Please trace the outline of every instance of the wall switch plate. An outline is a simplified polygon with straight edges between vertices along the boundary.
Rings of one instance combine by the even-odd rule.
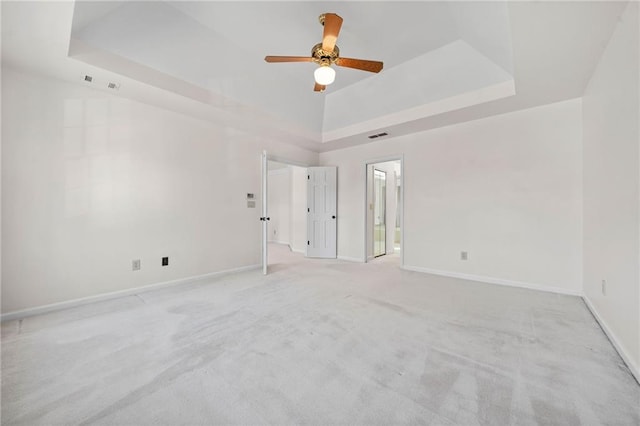
[[[606,296],[606,287],[607,283],[606,280],[603,279],[601,282],[601,289],[602,295]]]
[[[138,259],[132,261],[132,269],[133,271],[137,271],[141,269],[141,261]]]
[[[461,251],[461,255],[460,256],[461,260],[468,260],[468,252],[464,251]]]
[[[168,266],[169,264],[169,258],[167,257],[162,257],[162,266]]]

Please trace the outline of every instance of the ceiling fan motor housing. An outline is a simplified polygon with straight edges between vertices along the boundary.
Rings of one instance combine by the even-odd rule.
[[[338,45],[334,46],[334,50],[332,52],[328,52],[322,49],[322,43],[317,43],[312,49],[311,54],[313,61],[319,65],[324,65],[328,66],[336,62],[339,57],[339,50]]]

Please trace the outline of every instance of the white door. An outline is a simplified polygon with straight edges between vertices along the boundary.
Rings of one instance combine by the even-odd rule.
[[[268,243],[267,239],[268,231],[268,221],[270,218],[268,217],[267,198],[267,179],[268,175],[267,160],[267,152],[263,150],[262,157],[262,215],[260,219],[262,222],[262,266],[263,274],[267,275],[268,259],[268,251],[267,253]]]
[[[337,167],[309,167],[308,172],[308,179],[307,194],[308,202],[307,235],[308,241],[306,253],[306,257],[325,258],[337,258],[337,237],[336,214],[337,188]]]

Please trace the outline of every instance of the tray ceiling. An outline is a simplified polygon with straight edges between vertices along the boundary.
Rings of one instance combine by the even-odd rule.
[[[2,64],[106,90],[108,80],[120,83],[118,95],[177,111],[220,124],[229,130],[289,143],[320,152],[370,142],[367,135],[387,132],[392,137],[581,96],[594,68],[627,2],[623,1],[530,2],[386,1],[363,2],[179,1],[76,1],[31,1],[2,3]],[[264,55],[309,55],[312,46],[321,40],[322,29],[316,18],[323,12],[336,12],[345,19],[338,41],[343,56],[384,61],[385,67],[379,75],[338,67],[336,82],[323,93],[312,92],[314,64],[266,64]],[[86,72],[94,76],[93,84],[81,80]]]

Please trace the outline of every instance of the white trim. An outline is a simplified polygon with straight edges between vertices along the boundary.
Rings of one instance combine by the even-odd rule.
[[[253,270],[260,269],[262,265],[256,264],[232,269],[209,273],[180,279],[157,283],[139,287],[101,294],[41,306],[0,314],[0,322],[8,321],[70,308],[97,302],[109,300],[121,297],[129,296],[138,294],[163,288],[186,284],[201,280],[225,275]]]
[[[276,240],[268,240],[268,243],[271,244],[279,244],[289,246],[290,249],[290,243],[288,242]]]
[[[484,276],[448,271],[439,270],[413,266],[405,265],[400,268],[407,270],[442,276],[462,279],[506,286],[515,287],[561,294],[575,296],[582,296],[582,292],[578,290],[573,290],[540,284],[531,283],[511,280],[499,278]]]
[[[359,263],[363,263],[362,259],[350,257],[342,256],[337,256],[337,259],[340,260],[351,262]]]
[[[304,255],[305,254],[305,250],[300,250],[291,248],[291,252],[302,254]]]
[[[585,294],[582,297],[586,305],[614,347],[638,383],[640,383],[640,370],[639,366],[635,364],[624,347],[617,338],[590,300]]]

